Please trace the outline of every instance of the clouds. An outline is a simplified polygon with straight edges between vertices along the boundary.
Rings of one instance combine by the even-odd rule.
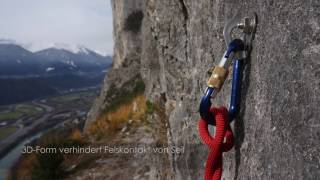
[[[61,44],[69,44],[73,46],[78,45],[83,45],[91,49],[104,53],[111,54],[113,49],[112,28],[112,13],[110,0],[0,0],[0,38],[7,39],[13,39],[28,46],[32,50],[38,50],[52,46],[56,43]]]

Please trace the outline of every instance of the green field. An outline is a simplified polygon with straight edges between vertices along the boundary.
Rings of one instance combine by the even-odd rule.
[[[53,102],[58,103],[72,102],[73,101],[80,100],[81,98],[81,94],[68,94],[70,95],[66,95],[53,98],[52,99]]]
[[[16,105],[16,107],[12,110],[8,112],[6,112],[0,113],[0,121],[7,120],[19,119],[20,118],[23,116],[28,116],[30,117],[39,115],[43,110],[42,109],[35,106],[31,104],[18,104],[20,105]]]
[[[84,91],[86,92],[82,92],[72,93],[60,96],[55,97],[48,99],[49,104],[50,104],[56,107],[64,107],[62,106],[71,107],[76,107],[74,106],[85,107],[90,106],[96,96],[96,95],[95,91]]]
[[[25,104],[21,104],[23,105],[18,105],[16,108],[17,111],[20,112],[21,112],[30,116],[35,116],[42,112],[43,110],[40,108],[33,105]]]
[[[0,141],[4,139],[10,135],[11,134],[15,132],[18,128],[15,126],[8,126],[6,127],[0,127]]]
[[[52,98],[51,100],[57,102],[63,103],[65,102],[79,100],[84,98],[82,97],[89,97],[94,95],[95,93],[91,91],[84,91],[86,92],[81,92],[69,94],[64,95]]]
[[[0,116],[0,121],[6,120],[17,119],[21,117],[22,117],[23,113],[18,111],[13,111],[15,112],[11,112],[1,113]]]

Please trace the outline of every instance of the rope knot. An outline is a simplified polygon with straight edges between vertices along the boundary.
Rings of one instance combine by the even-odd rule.
[[[228,120],[228,111],[224,106],[219,108],[210,108],[210,112],[215,119],[216,123],[215,135],[213,138],[210,134],[208,128],[208,123],[203,119],[199,119],[199,133],[202,140],[204,144],[208,145],[209,149],[210,149],[210,153],[206,162],[205,173],[205,180],[220,180],[222,173],[222,153],[231,150],[234,144],[234,137],[230,126]],[[214,121],[214,119],[211,120]]]

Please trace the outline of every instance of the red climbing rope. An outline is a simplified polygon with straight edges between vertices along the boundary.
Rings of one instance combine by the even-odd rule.
[[[210,108],[210,113],[214,115],[216,123],[216,127],[215,138],[211,137],[211,136],[208,130],[208,124],[205,120],[201,119],[199,121],[199,133],[201,138],[204,143],[208,145],[210,149],[210,153],[206,162],[205,173],[205,180],[220,180],[222,173],[222,153],[229,151],[233,147],[234,143],[234,139],[233,134],[228,121],[228,110],[224,107],[219,108]],[[227,140],[224,142],[224,138]]]

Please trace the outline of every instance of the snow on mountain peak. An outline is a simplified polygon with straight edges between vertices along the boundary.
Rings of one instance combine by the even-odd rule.
[[[70,60],[68,61],[65,62],[65,63],[76,68],[78,66],[73,62],[75,61]]]
[[[59,49],[63,49],[71,52],[76,54],[79,53],[89,54],[90,52],[90,50],[89,49],[82,45],[73,45],[62,43],[54,43],[53,46],[53,48]]]
[[[80,53],[89,54],[90,52],[91,51],[86,48],[87,47],[82,46],[78,46],[78,53]]]
[[[47,69],[46,67],[46,72],[49,72],[55,70],[55,67],[48,67]]]

